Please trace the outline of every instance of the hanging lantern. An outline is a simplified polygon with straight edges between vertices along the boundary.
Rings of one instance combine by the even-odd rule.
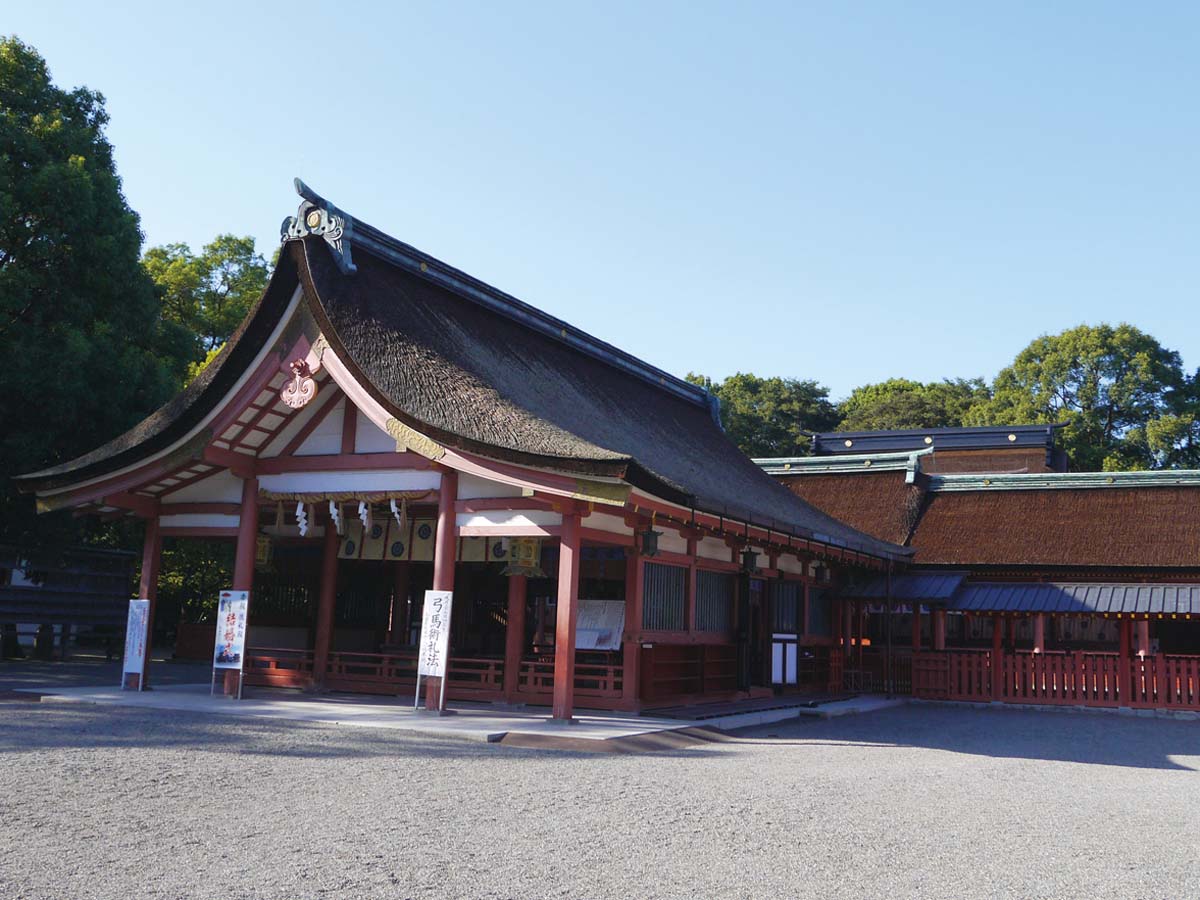
[[[270,565],[273,557],[273,543],[270,537],[266,534],[261,533],[257,535],[256,542],[255,565],[259,568],[265,568]]]
[[[757,569],[757,564],[758,554],[752,549],[747,547],[742,550],[741,559],[742,571],[749,573],[754,573]]]
[[[654,531],[652,527],[648,527],[639,533],[641,555],[648,557],[653,557],[657,555],[659,551],[658,542],[661,532]]]

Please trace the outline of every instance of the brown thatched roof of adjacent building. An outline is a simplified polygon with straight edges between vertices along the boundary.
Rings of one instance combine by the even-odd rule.
[[[854,474],[815,474],[783,479],[784,485],[797,496],[818,509],[864,532],[882,540],[903,544],[907,541],[918,518],[924,491],[918,483],[907,483],[904,471],[883,471]]]
[[[1200,568],[1200,486],[1141,486],[1078,489],[931,491],[910,543],[917,550],[913,561],[923,564],[989,566]]]

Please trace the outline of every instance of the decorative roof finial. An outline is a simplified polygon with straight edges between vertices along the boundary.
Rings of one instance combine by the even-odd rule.
[[[321,236],[330,248],[339,269],[343,274],[353,274],[357,270],[351,258],[351,239],[353,235],[353,219],[312,190],[300,178],[294,178],[295,190],[303,200],[296,215],[285,219],[281,226],[281,241],[296,240],[309,235]]]

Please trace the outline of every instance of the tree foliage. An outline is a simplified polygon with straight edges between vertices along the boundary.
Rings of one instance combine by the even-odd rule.
[[[0,354],[6,362],[0,371],[0,473],[17,474],[73,458],[125,430],[166,399],[183,369],[178,331],[164,327],[153,284],[140,264],[140,222],[125,202],[104,128],[108,120],[102,95],[82,87],[65,90],[54,85],[43,57],[16,38],[0,38]],[[35,531],[57,524],[33,517],[30,499],[17,496],[8,478],[0,489],[0,540],[32,542]]]
[[[189,377],[193,377],[232,334],[264,289],[269,277],[269,269],[265,260],[256,250],[253,237],[225,234],[217,237],[196,255],[185,242],[150,248],[143,259],[146,270],[159,290],[164,317],[186,331],[193,344]]]
[[[1186,411],[1186,400],[1191,391],[1178,353],[1164,348],[1155,338],[1128,324],[1101,326],[1080,325],[1056,335],[1044,335],[1034,340],[994,379],[992,399],[973,408],[967,417],[970,424],[1016,424],[1066,422],[1063,443],[1074,469],[1085,471],[1147,468],[1170,463],[1193,443],[1194,413]]]
[[[807,452],[808,440],[802,432],[827,430],[837,422],[837,411],[828,398],[828,389],[811,380],[775,377],[765,378],[741,372],[716,383],[707,376],[689,373],[686,380],[706,388],[720,400],[722,425],[730,438],[747,454],[753,457],[792,456]]]
[[[837,406],[841,419],[837,430],[849,431],[949,427],[961,426],[972,406],[990,398],[990,390],[982,378],[947,380],[925,383],[902,378],[892,378],[883,382],[865,385],[856,389]]]

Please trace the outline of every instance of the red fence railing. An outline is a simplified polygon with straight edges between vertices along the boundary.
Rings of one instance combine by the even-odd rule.
[[[995,673],[990,650],[952,650],[948,651],[925,651],[912,655],[912,694],[918,698],[1021,704],[1155,708],[1200,711],[1200,656],[1157,655],[1132,658],[1125,667],[1119,654],[1087,652],[1001,653],[998,660],[999,672]]]

